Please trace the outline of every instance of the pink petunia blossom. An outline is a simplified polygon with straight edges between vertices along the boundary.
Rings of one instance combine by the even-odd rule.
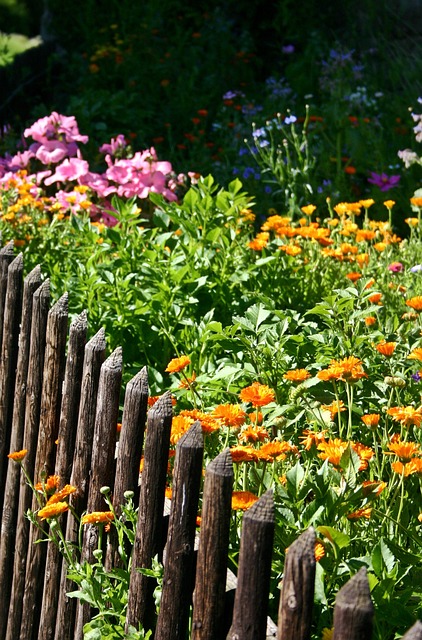
[[[125,138],[123,134],[119,134],[116,138],[112,138],[109,144],[105,143],[99,149],[99,153],[109,154],[113,156],[120,151],[126,148],[127,144]]]
[[[77,180],[87,173],[89,169],[88,161],[76,158],[72,158],[70,159],[65,159],[62,164],[56,167],[56,171],[52,176],[45,180],[45,185],[50,185],[54,182],[64,182]]]

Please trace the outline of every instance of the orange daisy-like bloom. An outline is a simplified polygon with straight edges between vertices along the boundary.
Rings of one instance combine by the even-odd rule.
[[[174,445],[190,428],[194,422],[194,419],[189,417],[179,415],[177,416],[173,416],[172,421],[171,431],[170,438],[170,443]]]
[[[288,255],[294,257],[298,255],[302,252],[302,250],[299,246],[295,245],[281,245],[278,249],[283,251]]]
[[[421,454],[421,452],[418,444],[414,442],[406,442],[399,440],[392,442],[387,446],[389,450],[400,458],[404,460],[411,460],[412,458]]]
[[[363,254],[358,254],[356,257],[356,261],[359,266],[362,267],[369,264],[369,254],[367,253],[361,253]]]
[[[371,460],[374,455],[373,450],[369,447],[358,442],[351,442],[351,446],[358,455],[361,461],[361,463],[359,467],[359,471],[367,469],[368,465],[368,461]]]
[[[365,507],[367,508],[362,508],[355,511],[347,515],[348,520],[356,520],[361,518],[365,518],[368,519],[371,517],[372,507]]]
[[[247,414],[247,415],[251,423],[255,425],[260,424],[263,422],[263,415],[261,411],[254,411]]]
[[[22,450],[10,453],[7,457],[12,460],[17,462],[21,462],[25,457],[28,452],[27,448]]]
[[[406,357],[409,359],[414,359],[420,361],[422,361],[422,348],[416,348],[411,351],[411,353]]]
[[[290,453],[298,454],[298,450],[296,446],[291,445],[287,442],[276,441],[272,441],[262,445],[256,453],[259,460],[269,462],[276,461],[274,460],[280,461],[285,459],[287,454]]]
[[[341,458],[348,445],[348,443],[341,440],[342,439],[335,438],[330,440],[318,443],[317,448],[321,453],[317,456],[323,460],[327,459],[329,462],[335,466],[339,466]]]
[[[191,361],[189,357],[185,356],[180,356],[182,357],[172,359],[169,363],[165,371],[171,373],[176,373],[182,370],[187,366],[189,365]]]
[[[347,382],[353,383],[364,377],[368,377],[362,368],[362,361],[353,356],[352,356],[339,360],[332,360],[328,369],[318,372],[317,377],[323,380],[341,380]]]
[[[378,426],[380,418],[380,414],[366,414],[361,417],[361,419],[368,428],[374,429]]]
[[[240,394],[239,394],[242,401],[247,403],[249,402],[255,407],[259,407],[264,406],[274,401],[275,395],[273,391],[269,387],[258,382],[255,382],[251,385],[241,390]]]
[[[377,321],[376,317],[372,316],[369,316],[365,318],[365,324],[366,326],[370,326],[374,325]]]
[[[195,422],[196,420],[200,421],[203,433],[207,434],[212,432],[217,431],[221,428],[221,421],[209,414],[194,409],[192,410],[182,410],[179,415],[185,417],[192,418]]]
[[[287,380],[296,383],[301,383],[311,377],[311,374],[305,369],[294,369],[286,372],[283,377]]]
[[[362,276],[362,274],[358,272],[349,272],[351,273],[347,273],[345,277],[353,282],[355,282],[361,278]]]
[[[312,213],[316,210],[316,206],[312,204],[308,204],[310,205],[303,206],[301,207],[301,211],[306,215],[312,215]]]
[[[369,296],[368,299],[372,304],[380,304],[381,299],[382,297],[382,293],[378,292]]]
[[[327,432],[327,430],[322,430],[324,431],[317,432],[310,430],[303,430],[303,435],[299,437],[299,441],[302,446],[307,450],[311,449],[313,445],[317,445],[321,442],[325,442],[325,435]]]
[[[190,389],[193,383],[195,383],[196,379],[196,374],[194,371],[191,377],[187,377],[182,379],[179,384],[179,388]]]
[[[387,483],[382,481],[367,480],[362,483],[363,493],[364,497],[373,496],[379,496],[382,492],[387,486]]]
[[[333,401],[330,405],[321,405],[321,409],[326,410],[324,411],[329,411],[331,420],[334,420],[335,416],[342,412],[346,411],[346,407],[344,406],[344,402],[341,400],[337,401]]]
[[[229,404],[223,404],[216,407],[213,412],[213,416],[222,420],[225,425],[231,427],[240,427],[245,421],[246,417],[246,413],[239,405]]]
[[[58,502],[50,505],[48,503],[44,508],[40,509],[37,514],[40,519],[47,519],[51,518],[56,517],[67,511],[69,509],[69,505],[65,502]]]
[[[73,493],[77,491],[77,488],[71,485],[67,484],[62,489],[58,491],[50,497],[47,503],[47,505],[55,504],[59,502],[61,502],[67,497]]]
[[[418,207],[422,207],[422,198],[420,197],[414,197],[410,198],[410,203],[415,206]]]
[[[57,475],[52,475],[47,478],[45,483],[40,482],[35,485],[35,490],[39,492],[44,492],[44,491],[48,494],[54,493],[57,489],[60,483],[60,477]]]
[[[243,510],[243,511],[248,509],[258,500],[258,496],[257,496],[252,493],[248,491],[233,491],[232,496],[232,501],[231,506],[232,510]]]
[[[404,464],[401,461],[393,462],[391,466],[393,471],[398,474],[402,475],[407,478],[408,476],[416,473],[418,474],[422,474],[422,460],[418,458],[415,458]]]
[[[269,438],[269,434],[267,430],[263,427],[257,426],[251,426],[251,425],[246,428],[242,430],[238,437],[239,442],[263,442]]]
[[[315,561],[317,562],[322,559],[325,555],[325,548],[322,542],[318,541],[315,542],[314,551]]]
[[[82,517],[81,522],[83,525],[90,524],[100,524],[109,523],[114,520],[114,514],[110,511],[98,512],[92,512],[87,514]]]
[[[376,202],[372,199],[363,199],[365,200],[360,200],[359,203],[366,209],[368,209]]]
[[[412,308],[416,311],[422,311],[422,296],[416,296],[406,300],[406,305]]]
[[[250,446],[243,446],[239,445],[237,446],[230,447],[230,451],[232,458],[233,463],[237,463],[255,461],[257,460],[257,450]]]
[[[396,348],[397,344],[396,342],[387,342],[384,340],[375,345],[375,347],[380,354],[385,356],[390,358],[393,354]]]
[[[416,409],[410,405],[405,407],[393,407],[387,410],[387,413],[392,416],[393,420],[400,422],[404,426],[408,427],[414,425],[420,427],[422,420],[422,409],[420,408]]]

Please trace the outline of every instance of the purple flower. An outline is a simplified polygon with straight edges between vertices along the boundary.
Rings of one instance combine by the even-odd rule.
[[[295,52],[295,48],[293,44],[289,44],[287,45],[282,46],[282,52],[285,54],[289,55]]]
[[[297,121],[297,120],[296,116],[292,115],[288,116],[284,119],[284,124],[288,125],[293,124]]]
[[[410,268],[410,270],[412,273],[416,273],[422,271],[422,264],[417,264]]]
[[[398,262],[393,262],[387,267],[390,271],[395,273],[400,272],[404,271],[404,267],[402,263]]]
[[[395,175],[389,176],[384,173],[378,174],[374,172],[370,172],[371,177],[368,180],[368,182],[375,185],[379,187],[381,191],[387,191],[393,188],[397,185],[400,180],[400,175]]]
[[[412,379],[416,381],[416,382],[420,382],[422,378],[421,373],[422,372],[418,372],[416,373],[411,375]]]

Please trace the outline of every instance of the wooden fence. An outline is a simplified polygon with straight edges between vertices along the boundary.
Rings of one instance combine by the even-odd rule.
[[[50,307],[49,281],[43,279],[39,265],[23,279],[23,257],[15,257],[12,242],[0,249],[0,497],[1,519],[0,564],[0,640],[81,640],[84,624],[93,613],[87,605],[65,595],[76,588],[66,577],[66,565],[54,545],[38,544],[40,532],[25,516],[26,510],[38,507],[17,463],[6,458],[9,451],[28,450],[24,463],[30,477],[37,481],[53,473],[79,489],[68,498],[76,514],[106,509],[100,488],[111,487],[115,511],[119,514],[126,490],[132,491],[139,506],[130,580],[126,625],[154,625],[154,640],[186,640],[191,611],[191,640],[259,640],[271,637],[281,640],[301,640],[310,639],[315,576],[314,533],[312,528],[300,535],[287,552],[279,604],[277,627],[267,616],[275,516],[272,492],[268,490],[243,516],[238,575],[233,578],[227,570],[233,467],[229,449],[224,450],[206,467],[202,500],[202,517],[198,548],[195,552],[196,522],[201,483],[204,442],[199,421],[177,443],[171,505],[166,516],[165,489],[172,415],[171,395],[166,392],[148,412],[148,374],[145,367],[126,385],[120,439],[116,449],[116,426],[119,416],[123,358],[119,347],[106,359],[106,343],[103,329],[87,342],[87,317],[85,311],[72,322],[68,332],[68,298],[66,293]],[[365,569],[361,569],[338,593],[334,611],[334,640],[369,640],[372,635],[373,609]],[[149,568],[155,555],[165,562],[160,611],[155,621],[152,594],[153,580],[137,571],[139,567]],[[98,527],[90,524],[84,528],[82,557],[90,560],[97,546]],[[119,565],[116,539],[109,535],[105,558],[108,569]],[[70,510],[66,519],[66,539],[76,543],[79,523]],[[407,640],[422,639],[422,622],[418,622],[403,636]],[[139,463],[143,452],[144,466],[139,484]]]

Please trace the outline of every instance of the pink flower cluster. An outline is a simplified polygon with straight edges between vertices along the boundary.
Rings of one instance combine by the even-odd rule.
[[[33,138],[33,142],[24,151],[0,159],[0,184],[5,183],[17,172],[23,169],[28,172],[28,179],[41,189],[55,184],[59,189],[55,197],[61,206],[75,212],[79,211],[80,192],[73,198],[75,186],[86,187],[89,191],[90,200],[97,200],[90,213],[97,218],[102,205],[110,211],[110,205],[107,201],[110,195],[115,194],[120,197],[146,199],[151,192],[161,194],[169,201],[177,200],[176,189],[187,180],[183,174],[176,176],[170,162],[158,160],[154,147],[132,154],[122,133],[99,148],[100,152],[105,154],[106,169],[101,173],[91,171],[87,160],[83,158],[79,145],[88,143],[88,136],[80,134],[75,117],[62,115],[54,112],[48,116],[40,119],[24,131],[24,138]]]

